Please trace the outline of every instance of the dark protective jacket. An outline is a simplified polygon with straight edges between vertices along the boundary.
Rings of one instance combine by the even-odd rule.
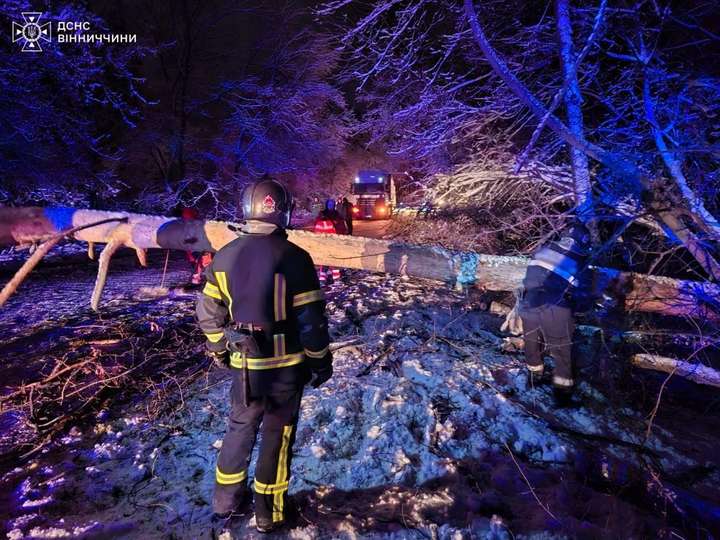
[[[353,222],[353,211],[354,205],[349,201],[343,201],[340,206],[343,211],[342,216],[346,222]]]
[[[581,312],[590,308],[593,295],[592,273],[587,267],[589,251],[585,249],[580,249],[575,240],[566,236],[557,241],[551,242],[539,249],[529,264],[523,284],[525,290],[523,300],[527,307],[537,307],[541,305],[556,305],[569,308]]]
[[[245,358],[239,353],[231,353],[231,368],[249,369],[250,393],[254,396],[270,395],[295,390],[307,383],[313,371],[329,367],[332,357],[328,350],[329,340],[324,298],[310,254],[288,240],[284,230],[260,223],[261,233],[244,234],[218,251],[206,272],[207,283],[197,302],[196,310],[198,322],[207,339],[207,349],[214,351],[224,350],[228,344],[224,332],[226,326],[253,324],[261,355],[256,358]]]

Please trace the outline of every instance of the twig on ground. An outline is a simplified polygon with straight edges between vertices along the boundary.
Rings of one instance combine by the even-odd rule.
[[[530,482],[517,461],[514,455],[507,442],[503,443],[511,458],[521,475],[526,484],[529,488],[533,496],[542,509],[551,517],[556,521],[560,521],[558,519],[550,510],[539,498]]]

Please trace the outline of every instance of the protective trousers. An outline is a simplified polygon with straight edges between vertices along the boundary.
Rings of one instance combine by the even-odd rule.
[[[260,429],[261,440],[254,481],[256,519],[281,523],[286,518],[288,490],[292,452],[302,393],[302,388],[296,391],[250,399],[247,408],[244,404],[240,370],[233,369],[233,380],[231,392],[231,409],[228,428],[218,457],[213,507],[215,513],[222,514],[236,510],[247,494],[247,472],[257,434]]]
[[[523,324],[524,345],[527,365],[529,370],[537,375],[541,375],[544,369],[543,360],[543,341],[545,346],[545,351],[555,359],[555,369],[553,375],[553,382],[554,386],[565,389],[572,389],[574,385],[572,355],[572,343],[575,324],[572,311],[569,307],[547,304],[534,307],[528,307],[521,304],[520,309],[520,314]]]

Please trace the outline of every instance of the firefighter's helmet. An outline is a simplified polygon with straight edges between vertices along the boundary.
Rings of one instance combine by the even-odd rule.
[[[242,203],[244,220],[258,220],[275,224],[286,229],[289,225],[294,204],[292,195],[284,184],[268,176],[267,176],[254,183],[247,186],[243,192]]]

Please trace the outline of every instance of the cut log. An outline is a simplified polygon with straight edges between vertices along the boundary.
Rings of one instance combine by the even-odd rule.
[[[529,259],[522,257],[496,256],[448,250],[440,247],[405,244],[400,242],[341,235],[322,235],[304,231],[288,231],[290,240],[309,252],[316,264],[403,275],[495,291],[511,291],[520,287]],[[122,245],[136,249],[158,248],[195,251],[216,251],[239,236],[239,224],[215,221],[189,221],[159,216],[65,208],[0,208],[0,245],[38,243],[70,228],[99,222],[105,219],[124,219],[124,223],[106,223],[80,230],[73,237],[84,242],[107,243],[114,238],[121,239]],[[623,273],[613,269],[597,268],[599,284],[615,280],[623,282],[626,291],[625,306],[627,310],[716,320],[720,319],[720,287],[713,284],[630,273]]]
[[[631,359],[632,364],[637,367],[673,374],[700,384],[712,386],[720,388],[720,372],[702,364],[698,363],[692,363],[672,358],[643,353],[633,355]]]
[[[720,388],[720,372],[700,363],[692,363],[679,360],[650,354],[643,353],[632,355],[631,360],[632,365],[638,368],[668,373],[691,381],[698,384]],[[511,354],[524,352],[524,337],[509,336],[504,338],[500,345],[501,351]]]

